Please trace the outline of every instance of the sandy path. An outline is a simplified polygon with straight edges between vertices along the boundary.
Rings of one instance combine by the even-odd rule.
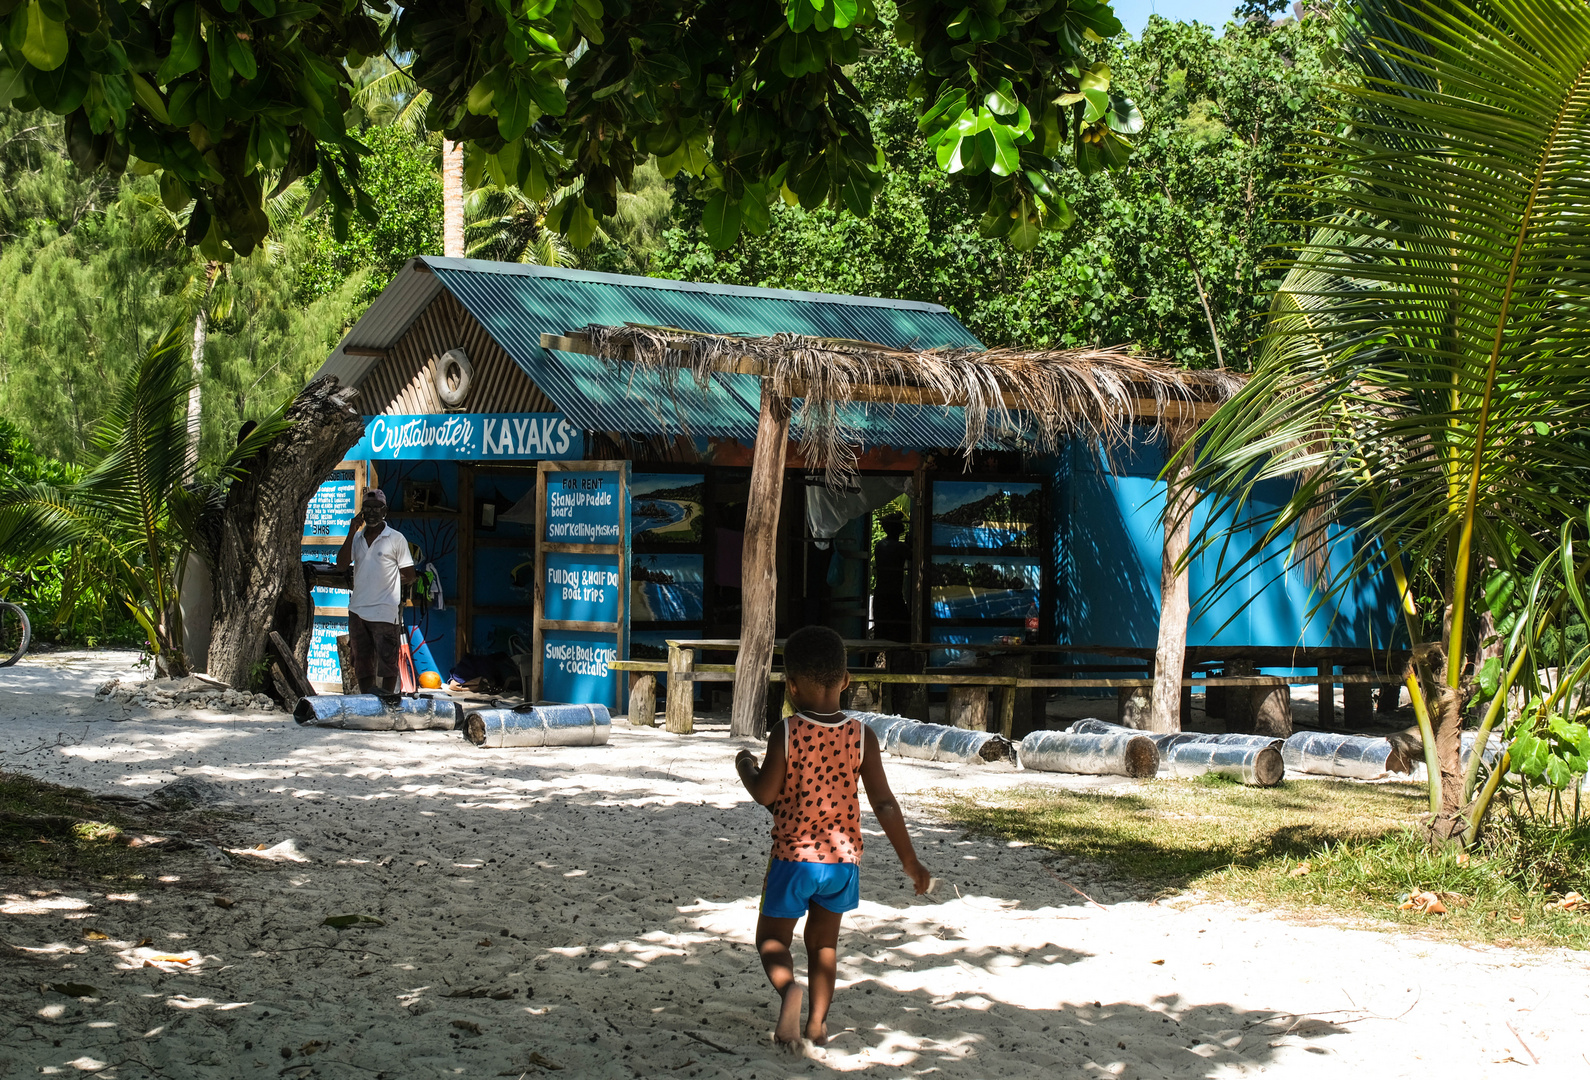
[[[0,766],[98,790],[146,791],[184,775],[217,784],[247,817],[229,828],[235,849],[291,843],[302,863],[235,855],[230,869],[197,855],[173,856],[166,880],[123,894],[74,887],[40,896],[0,879],[0,1076],[389,1077],[550,1075],[537,1060],[563,1065],[562,1077],[791,1077],[835,1071],[875,1076],[1011,1077],[1442,1076],[1586,1075],[1587,964],[1583,955],[1469,948],[1330,924],[1311,925],[1220,904],[1145,904],[1081,865],[1056,865],[1102,906],[1083,903],[1026,849],[963,836],[926,816],[913,792],[1033,782],[1015,771],[889,761],[924,859],[946,882],[944,897],[912,898],[883,838],[871,822],[861,912],[846,919],[832,1047],[798,1060],[772,1050],[773,1003],[750,944],[768,820],[732,779],[733,742],[722,734],[682,737],[618,726],[608,748],[479,751],[449,733],[377,734],[298,728],[282,714],[137,714],[86,697],[127,655],[55,655],[0,673]],[[40,992],[39,983],[71,980],[102,988],[91,1001]],[[319,925],[327,915],[379,916],[385,926],[337,930]]]

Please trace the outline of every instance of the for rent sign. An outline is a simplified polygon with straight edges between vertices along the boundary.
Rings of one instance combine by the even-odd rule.
[[[472,414],[382,415],[367,418],[364,438],[347,454],[350,459],[483,461],[504,460],[579,460],[584,452],[584,435],[558,413],[532,413],[528,414]]]

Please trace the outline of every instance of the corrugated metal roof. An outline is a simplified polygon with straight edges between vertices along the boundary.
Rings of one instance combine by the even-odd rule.
[[[690,432],[697,435],[755,440],[761,379],[750,375],[718,374],[703,388],[687,377],[677,378],[671,391],[660,373],[584,355],[544,350],[538,345],[541,333],[569,333],[590,325],[617,325],[633,322],[710,332],[763,336],[782,332],[872,341],[897,347],[980,346],[980,342],[943,307],[924,303],[715,285],[452,260],[427,260],[443,283],[495,337],[577,426],[583,429],[648,433]],[[865,443],[898,446],[955,446],[964,434],[959,410],[903,408],[866,410],[858,407],[850,414]]]
[[[761,380],[757,376],[718,374],[704,389],[682,376],[670,390],[657,372],[582,355],[542,350],[541,333],[566,334],[590,325],[618,325],[631,322],[709,332],[764,336],[782,332],[870,341],[899,348],[982,345],[946,308],[929,303],[687,282],[475,260],[422,257],[406,266],[353,328],[321,370],[357,381],[374,361],[344,354],[344,347],[391,348],[441,287],[453,294],[580,429],[648,434],[680,432],[753,441],[756,429]],[[965,431],[961,409],[856,406],[849,417],[867,445],[933,447],[958,445]],[[1008,441],[992,437],[987,446],[1011,445]]]
[[[379,358],[364,356],[348,356],[344,350],[349,347],[384,350],[393,347],[444,286],[435,275],[415,267],[416,259],[405,265],[359,319],[316,373],[316,377],[327,374],[336,375],[344,384],[358,385]]]

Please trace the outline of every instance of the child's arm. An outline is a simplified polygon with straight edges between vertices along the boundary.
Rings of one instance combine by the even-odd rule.
[[[787,771],[787,760],[785,752],[783,720],[770,728],[765,757],[759,768],[755,756],[748,750],[742,749],[737,755],[735,761],[736,770],[746,789],[755,801],[767,807],[777,799],[783,787]]]
[[[866,790],[869,804],[898,856],[905,874],[912,880],[917,895],[927,894],[931,880],[930,873],[917,858],[900,808],[890,788],[882,764],[880,748],[872,729],[864,729],[864,752],[860,775]]]

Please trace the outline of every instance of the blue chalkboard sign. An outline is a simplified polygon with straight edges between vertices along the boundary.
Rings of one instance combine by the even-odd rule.
[[[535,653],[539,659],[532,692],[536,699],[577,704],[602,704],[622,709],[627,687],[621,673],[611,669],[611,662],[627,656],[630,591],[630,526],[629,463],[625,462],[542,462],[538,470],[539,522],[536,539]]]
[[[563,544],[617,544],[620,540],[621,487],[623,483],[619,471],[560,471],[547,473],[546,510],[543,539],[548,542]]]
[[[563,553],[550,553],[545,557],[543,574],[544,618],[549,620],[617,623],[619,616],[620,603],[619,588],[622,576],[616,557],[599,555],[586,556]]]
[[[619,658],[619,648],[614,635],[605,632],[545,631],[542,644],[542,683],[541,696],[544,700],[568,703],[613,705],[619,684],[619,673],[611,670],[609,664]]]

